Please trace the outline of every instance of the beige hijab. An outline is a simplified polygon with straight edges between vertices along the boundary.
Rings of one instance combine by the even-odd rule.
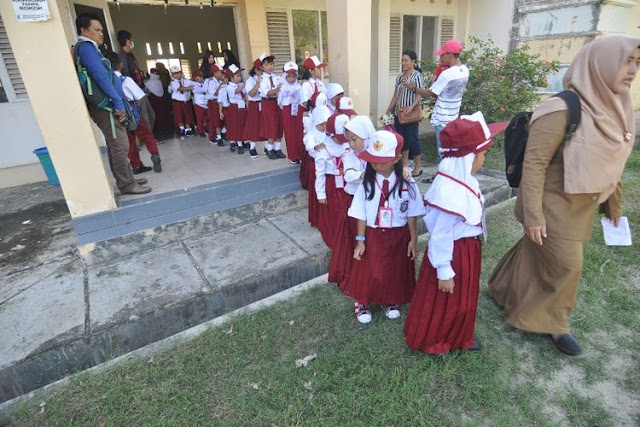
[[[571,89],[579,95],[582,107],[581,122],[573,138],[564,146],[564,183],[565,191],[572,194],[587,193],[600,193],[599,202],[603,202],[612,194],[621,178],[626,161],[631,152],[635,135],[635,122],[632,101],[630,92],[618,95],[611,89],[621,67],[633,50],[640,46],[640,38],[623,35],[611,35],[594,40],[581,49],[567,70],[563,81],[565,89]],[[550,98],[535,109],[531,122],[542,116],[553,112],[567,109],[566,103],[558,98]],[[625,140],[625,133],[631,133],[631,140]]]

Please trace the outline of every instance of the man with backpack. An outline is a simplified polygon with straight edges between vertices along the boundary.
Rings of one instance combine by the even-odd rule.
[[[136,180],[128,160],[128,151],[129,145],[126,128],[128,120],[122,88],[120,83],[111,69],[109,62],[98,50],[98,46],[104,43],[103,27],[98,17],[90,14],[80,14],[76,20],[76,27],[79,38],[74,48],[74,59],[79,72],[83,71],[85,79],[81,81],[81,85],[87,86],[83,90],[91,118],[104,134],[108,152],[110,166],[121,194],[143,194],[151,191],[150,187],[142,185],[146,183],[145,179]]]

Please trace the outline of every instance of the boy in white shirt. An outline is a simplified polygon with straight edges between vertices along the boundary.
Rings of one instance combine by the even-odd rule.
[[[208,113],[208,85],[204,81],[202,70],[197,70],[193,72],[194,84],[193,95],[194,109],[196,116],[197,131],[201,137],[205,137],[205,132],[206,126],[205,124]]]
[[[194,121],[191,106],[191,92],[194,88],[194,84],[191,80],[185,79],[179,66],[175,65],[170,67],[172,78],[167,91],[171,94],[174,114],[174,120],[178,137],[191,136],[195,135],[193,128]]]

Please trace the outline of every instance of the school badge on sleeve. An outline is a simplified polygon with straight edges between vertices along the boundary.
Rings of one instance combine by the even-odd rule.
[[[407,212],[408,208],[409,202],[408,200],[405,200],[401,203],[400,208],[400,212],[405,213],[403,212]]]

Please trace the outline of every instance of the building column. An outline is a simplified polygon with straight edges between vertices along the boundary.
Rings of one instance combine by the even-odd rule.
[[[368,111],[370,107],[371,73],[372,61],[371,30],[371,20],[372,0],[327,0],[328,35],[330,80],[341,84],[353,100],[357,111],[361,114],[368,115],[375,112]]]
[[[104,168],[99,148],[93,133],[91,122],[78,81],[65,33],[63,17],[66,12],[64,0],[48,0],[51,19],[43,22],[18,22],[10,1],[0,1],[0,10],[16,60],[40,129],[56,170],[71,216],[75,218],[116,208],[113,190]]]
[[[236,30],[240,53],[240,61],[247,70],[251,69],[252,63],[258,56],[264,52],[269,52],[269,43],[267,29],[267,21],[264,0],[240,0],[235,8],[236,26]]]

